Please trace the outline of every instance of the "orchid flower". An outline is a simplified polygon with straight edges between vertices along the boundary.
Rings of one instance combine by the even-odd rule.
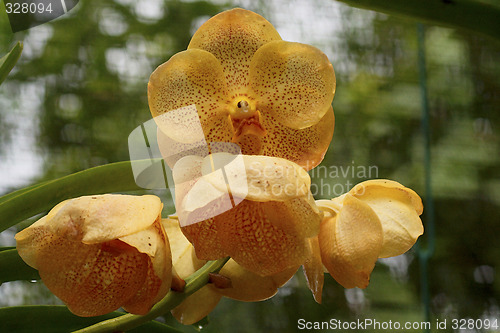
[[[318,236],[310,239],[310,255],[304,266],[309,286],[315,296],[316,300],[320,302],[323,279],[323,265],[338,283],[347,288],[355,287],[364,288],[368,286],[370,275],[378,258],[384,258],[396,256],[406,252],[413,246],[417,239],[423,232],[423,226],[419,217],[423,210],[422,202],[419,196],[412,190],[394,181],[378,179],[363,182],[356,185],[347,193],[331,200],[319,200],[315,202],[325,212]]]
[[[146,314],[154,304],[163,298],[171,287],[172,275],[171,253],[168,239],[160,222],[161,218],[160,214],[163,205],[158,197],[150,195],[141,196],[115,195],[97,195],[77,198],[64,201],[57,205],[45,216],[15,236],[19,254],[27,264],[38,270],[45,285],[58,297],[63,301],[74,314],[85,317],[105,314],[122,307],[129,312],[136,314]]]
[[[153,72],[148,83],[148,94],[150,110],[155,119],[164,114],[192,105],[196,107],[206,142],[233,142],[239,145],[243,154],[274,156],[284,158],[296,163],[307,169],[311,169],[320,163],[331,141],[334,128],[334,117],[331,105],[335,90],[335,77],[333,68],[326,55],[316,48],[305,44],[283,41],[272,25],[260,15],[247,10],[237,8],[216,15],[203,24],[193,36],[187,50],[177,53]],[[168,123],[157,121],[162,133],[172,146],[179,142],[192,142],[196,136],[191,128],[177,128],[179,118]]]
[[[274,157],[243,155],[243,172],[237,165],[229,164],[225,167],[227,178],[233,180],[240,178],[246,178],[242,181],[233,181],[229,192],[223,177],[214,177],[214,173],[203,173],[203,165],[212,160],[224,159],[224,152],[202,158],[197,156],[186,156],[177,163],[173,171],[176,187],[177,213],[180,219],[186,221],[188,225],[182,227],[182,231],[193,244],[199,259],[208,260],[229,256],[244,268],[262,276],[272,275],[303,263],[307,256],[307,238],[317,235],[322,216],[313,199],[310,189],[310,178],[306,171],[296,164],[287,160]],[[222,209],[223,213],[205,219],[204,216],[213,216],[210,212],[219,210],[230,201],[225,199],[230,195],[233,201],[241,201],[233,209]],[[202,222],[190,224],[190,220]],[[182,181],[187,178],[195,180]]]

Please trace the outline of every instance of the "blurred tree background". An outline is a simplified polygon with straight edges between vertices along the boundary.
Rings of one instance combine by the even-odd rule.
[[[5,54],[17,40],[24,40],[24,50],[18,65],[0,88],[0,194],[37,182],[62,176],[94,166],[128,159],[127,137],[132,130],[150,118],[146,88],[150,73],[173,54],[185,49],[193,33],[208,18],[223,10],[238,6],[253,10],[265,16],[285,39],[316,45],[329,56],[337,74],[337,93],[333,103],[336,119],[334,138],[323,164],[311,172],[315,198],[330,198],[346,192],[355,184],[369,178],[390,178],[410,187],[426,199],[425,180],[431,176],[436,228],[436,250],[429,263],[429,280],[432,320],[449,318],[500,319],[500,278],[500,248],[498,244],[500,208],[500,42],[457,30],[428,26],[425,30],[425,53],[430,116],[431,175],[424,172],[426,130],[422,125],[422,103],[416,22],[349,7],[331,0],[213,1],[133,0],[82,0],[70,13],[52,22],[15,34],[11,32],[5,12],[0,13],[0,54]],[[315,303],[300,271],[274,298],[260,303],[243,303],[224,299],[210,316],[204,332],[241,331],[296,331],[299,318],[309,321],[372,319],[397,322],[424,321],[417,251],[412,251],[399,257],[378,261],[367,290],[344,290],[328,274],[321,306]],[[11,282],[0,286],[0,306],[59,302],[38,283]],[[14,228],[0,234],[0,245],[13,245]],[[424,211],[424,226],[428,225],[431,216]],[[166,315],[165,321],[175,324],[175,320]],[[422,247],[428,245],[424,233]],[[191,327],[183,327],[187,331],[196,331]]]

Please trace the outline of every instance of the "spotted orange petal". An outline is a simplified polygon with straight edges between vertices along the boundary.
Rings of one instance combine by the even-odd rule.
[[[213,217],[191,225],[183,226],[183,232],[194,245],[197,255],[200,259],[209,260],[231,255],[241,265],[247,269],[262,275],[270,275],[301,263],[305,238],[314,236],[318,233],[321,214],[316,205],[309,190],[310,182],[309,174],[297,165],[284,159],[264,156],[253,156],[239,155],[244,162],[240,164],[227,164],[224,168],[227,178],[231,180],[245,176],[244,182],[235,181],[228,187],[223,178],[211,177],[212,173],[207,173],[196,181],[186,193],[178,209],[179,216],[197,216],[203,213]],[[241,197],[245,199],[233,208],[224,209],[216,200],[224,193],[231,193],[233,199]],[[226,153],[209,155],[205,159],[201,169],[204,169],[205,162],[216,162],[220,159],[229,158]],[[219,209],[219,215],[211,214],[214,209]],[[245,194],[243,183],[248,187]],[[179,163],[189,159],[185,157]],[[228,198],[225,203],[231,203]],[[265,263],[259,264],[262,259]]]
[[[185,279],[203,266],[207,262],[197,258],[192,245],[183,234],[179,225],[179,221],[172,219],[162,219],[162,223],[168,236],[171,247],[172,255],[172,261],[176,271],[181,279]]]
[[[74,314],[84,317],[102,315],[117,309],[134,296],[144,283],[148,270],[148,256],[139,252],[134,248],[120,241],[112,241],[102,244],[87,245],[77,241],[72,241],[50,232],[46,228],[38,226],[18,235],[17,239],[20,255],[23,256],[23,248],[28,247],[35,248],[36,254],[35,264],[44,283],[49,289],[63,301]]]
[[[210,286],[218,293],[227,297],[243,301],[257,301],[264,300],[276,294],[278,288],[284,284],[293,276],[297,269],[296,266],[274,275],[264,277],[247,270],[237,263],[231,258],[219,272],[220,275],[230,280],[230,287],[220,288],[214,284]],[[193,273],[203,265],[205,261],[198,259],[195,254],[193,246],[182,234],[178,221],[168,219],[164,219],[162,222],[168,234],[172,248],[172,259],[175,267],[181,277],[185,278]],[[188,307],[185,307],[177,312],[177,317],[183,316],[179,313],[189,311]],[[201,306],[200,312],[205,313],[205,307]]]
[[[274,117],[264,111],[262,119],[262,125],[267,131],[267,135],[261,138],[261,149],[259,153],[263,155],[281,157],[296,163],[305,169],[309,170],[317,166],[323,159],[333,136],[335,122],[333,110],[331,107],[328,111],[318,123],[312,126],[302,129],[294,129],[283,125]],[[244,143],[241,143],[243,152],[245,148]]]
[[[225,78],[229,88],[231,99],[241,94],[247,94],[249,68],[251,60],[255,52],[263,45],[274,40],[282,40],[278,33],[270,23],[260,15],[244,9],[236,8],[221,13],[211,18],[200,27],[193,36],[187,49],[202,49],[211,53],[219,60],[223,70]]]
[[[319,227],[322,216],[313,199],[312,194],[307,197],[300,197],[281,202],[274,201],[262,202],[262,208],[270,222],[275,226],[283,230],[288,234],[295,235],[298,237],[307,238],[316,236],[319,231]]]
[[[184,142],[188,144],[200,141],[200,121],[202,131],[207,141],[230,141],[233,135],[231,123],[228,118],[227,103],[227,96],[228,92],[224,77],[225,75],[219,62],[211,53],[198,49],[192,49],[175,54],[165,63],[159,66],[151,75],[148,85],[148,97],[150,110],[158,125],[165,135],[178,142]],[[196,109],[199,117],[199,121],[192,111],[193,105]],[[173,116],[160,117],[167,113],[173,113]]]
[[[227,255],[222,246],[219,240],[220,234],[218,224],[216,223],[216,219],[220,218],[220,215],[210,219],[183,227],[182,228],[183,233],[189,241],[193,244],[196,251],[196,255],[199,259],[208,260],[213,260],[223,258]]]
[[[216,217],[219,239],[225,252],[239,264],[250,271],[263,276],[272,275],[301,264],[306,258],[306,244],[304,238],[289,234],[272,224],[265,212],[262,203],[244,200],[238,206],[222,215]]]
[[[76,240],[80,240],[84,243],[91,244],[99,243],[111,240],[134,233],[147,228],[152,225],[161,211],[163,206],[159,198],[152,195],[136,196],[112,194],[94,196],[84,196],[77,198],[64,201],[57,205],[48,213],[47,218],[51,222],[45,226],[52,232],[61,235],[67,234]]]
[[[269,112],[283,125],[296,129],[302,129],[317,124],[328,111],[333,99],[335,90],[335,77],[333,68],[325,54],[315,47],[303,44],[283,41],[273,41],[264,45],[257,51],[252,59],[249,72],[250,76],[250,85],[257,99],[256,108],[263,113]]]
[[[310,177],[308,173],[298,165],[285,159],[273,157],[265,156],[234,155],[225,153],[215,153],[204,159],[202,166],[203,179],[215,187],[218,191],[230,191],[233,196],[259,202],[276,201],[285,201],[300,197],[307,197],[310,192]],[[225,177],[221,177],[216,173],[210,171],[213,169],[210,164],[216,164],[225,171]]]
[[[123,304],[123,308],[130,313],[145,315],[150,310],[152,306],[162,299],[168,292],[170,288],[172,280],[172,262],[169,241],[161,224],[160,215],[152,226],[140,232],[120,238],[121,241],[137,249],[140,253],[144,253],[149,256],[148,269],[145,281],[142,286],[133,297]]]
[[[124,305],[131,313],[146,314],[152,306],[167,293],[171,283],[171,269],[170,250],[167,239],[158,221],[162,205],[160,199],[154,196],[101,195],[82,197],[65,201],[53,208],[49,214],[16,235],[18,252],[28,264],[39,270],[40,275],[46,286],[57,296],[66,303],[71,311],[80,316],[93,316],[105,314]]]

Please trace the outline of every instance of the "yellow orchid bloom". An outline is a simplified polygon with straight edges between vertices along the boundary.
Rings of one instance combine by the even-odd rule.
[[[423,232],[423,226],[419,217],[423,210],[421,199],[415,192],[394,181],[388,180],[369,180],[356,185],[347,193],[331,200],[319,200],[315,202],[325,213],[318,236],[310,239],[309,258],[304,265],[305,271],[309,286],[317,301],[321,301],[321,293],[323,281],[323,265],[337,282],[346,288],[351,288],[355,287],[364,288],[368,286],[370,275],[378,258],[392,257],[402,254],[409,250]]]
[[[194,143],[199,136],[193,123],[201,123],[202,134],[207,143],[218,142],[233,142],[239,145],[243,154],[274,156],[290,160],[309,170],[320,163],[331,141],[334,127],[334,117],[331,105],[335,90],[335,77],[333,68],[326,56],[317,48],[303,44],[283,41],[272,25],[261,16],[250,11],[237,8],[216,15],[203,24],[193,36],[187,50],[176,54],[152,73],[148,85],[148,96],[150,109],[161,131],[159,137],[165,147],[175,150],[176,145]],[[187,119],[179,119],[185,115],[184,108],[194,106],[198,116],[191,125]],[[173,111],[180,114],[167,122],[161,120],[161,116]],[[172,161],[166,158],[169,165],[173,166]]]
[[[176,194],[176,205],[183,232],[194,245],[198,258],[206,260],[229,256],[246,269],[260,275],[272,275],[301,264],[306,258],[307,238],[317,235],[322,214],[316,207],[309,189],[310,179],[306,172],[321,162],[333,135],[334,117],[331,104],[335,91],[335,74],[329,60],[320,50],[308,45],[283,41],[272,25],[261,16],[250,11],[238,8],[218,14],[202,25],[192,38],[187,50],[177,54],[153,72],[148,83],[148,96],[150,109],[159,128],[158,139],[161,152],[173,170]],[[205,167],[217,152],[217,143],[234,143],[245,160],[243,170],[225,167],[227,178],[204,172]],[[232,174],[238,184],[228,187],[224,179],[233,180]],[[240,179],[243,173],[248,179]]]
[[[227,285],[219,285],[215,282],[206,285],[187,298],[178,306],[171,311],[174,317],[183,324],[189,325],[197,322],[209,314],[216,306],[222,297],[226,297],[237,300],[249,302],[259,301],[267,299],[271,297],[277,293],[278,288],[285,284],[294,274],[300,266],[296,266],[274,275],[263,277],[247,270],[241,266],[232,259],[230,259],[219,272],[219,276],[227,282]],[[180,278],[184,279],[193,273],[204,265],[207,261],[198,259],[192,245],[183,234],[179,226],[179,222],[173,219],[163,219],[162,223],[166,231],[169,236],[172,254],[172,260],[175,270]]]
[[[152,306],[164,297],[170,288],[172,279],[172,266],[169,242],[161,223],[162,204],[159,198],[151,195],[137,196],[107,194],[107,195],[86,196],[61,202],[46,215],[29,227],[16,234],[17,249],[22,259],[29,265],[38,270],[45,285],[58,297],[63,301],[74,314],[85,317],[105,314],[122,307],[129,312],[136,314],[146,314]]]

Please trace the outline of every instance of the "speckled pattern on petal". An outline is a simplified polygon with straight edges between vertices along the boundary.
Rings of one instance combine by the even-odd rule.
[[[221,218],[224,213],[213,218],[190,225],[182,227],[182,231],[188,240],[194,245],[197,258],[204,260],[213,260],[222,258],[228,255],[223,250],[218,237],[219,237],[217,225],[215,222],[215,218]]]
[[[228,117],[227,106],[227,88],[219,61],[211,53],[197,49],[192,49],[175,54],[169,61],[159,66],[152,74],[148,84],[148,95],[149,105],[152,115],[156,117],[168,112],[195,105],[197,109],[199,118],[207,141],[229,141],[232,137],[232,126]],[[171,123],[184,123],[183,112],[176,111],[178,119],[173,119]],[[186,130],[172,139],[183,142]],[[165,128],[165,134],[170,136],[176,134],[169,128]],[[199,133],[195,122],[191,131],[195,133]],[[163,125],[158,122],[159,127]]]
[[[268,42],[282,39],[271,23],[259,15],[247,10],[236,8],[219,14],[213,17],[203,24],[193,36],[187,49],[192,49],[196,48],[208,51],[214,55],[220,62],[224,72],[224,76],[229,87],[231,99],[241,94],[246,92],[250,62],[255,52],[263,45]]]
[[[252,90],[257,98],[257,109],[263,113],[270,112],[283,125],[297,129],[302,129],[314,125],[320,121],[328,110],[333,100],[335,89],[335,77],[333,68],[325,54],[315,47],[304,44],[282,41],[272,41],[261,47],[252,58],[249,74],[249,80]]]
[[[306,246],[305,239],[292,235],[286,233],[281,229],[275,226],[270,222],[263,209],[261,203],[245,200],[233,209],[224,214],[225,220],[219,219],[224,216],[217,216],[220,240],[226,253],[232,257],[236,262],[245,268],[253,272],[263,276],[275,274],[294,266],[301,265],[306,258]]]
[[[268,113],[264,113],[262,124],[266,129],[269,134],[261,139],[262,143],[260,154],[264,155],[284,158],[296,163],[308,170],[312,169],[322,161],[333,136],[335,120],[333,110],[330,106],[329,110],[316,125],[303,129],[292,129],[281,124],[278,120]]]
[[[112,241],[105,244],[86,245],[79,242],[69,241],[61,237],[51,235],[44,238],[44,243],[39,252],[38,263],[40,275],[46,286],[56,295],[64,301],[72,312],[80,316],[93,316],[105,314],[117,309],[133,296],[141,287],[145,281],[148,267],[148,255],[140,253],[135,249],[119,241]],[[120,247],[119,251],[114,249],[116,245]],[[123,251],[126,247],[129,250]]]

